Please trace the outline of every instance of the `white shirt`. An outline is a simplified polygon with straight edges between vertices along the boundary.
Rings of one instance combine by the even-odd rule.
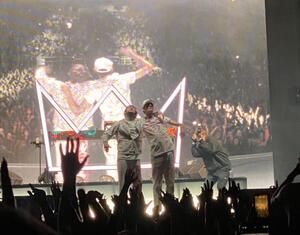
[[[124,74],[114,73],[105,77],[105,78],[97,80],[88,94],[85,98],[89,103],[93,103],[99,100],[106,90],[112,85],[116,88],[123,97],[131,104],[131,94],[130,85],[136,81],[136,77],[135,72],[130,72]],[[112,93],[108,97],[100,106],[100,110],[102,115],[102,119],[105,121],[118,121],[124,118],[124,113],[125,107],[119,99]]]

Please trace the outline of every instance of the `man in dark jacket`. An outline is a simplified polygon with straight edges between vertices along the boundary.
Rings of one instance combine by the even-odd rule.
[[[219,141],[208,135],[207,131],[203,129],[199,129],[192,136],[193,141],[191,150],[194,157],[197,158],[201,157],[203,159],[205,166],[207,170],[207,176],[206,180],[213,183],[213,184],[217,183],[217,189],[221,189],[225,187],[228,181],[229,175],[231,168],[231,164],[227,152],[224,148],[219,142]]]

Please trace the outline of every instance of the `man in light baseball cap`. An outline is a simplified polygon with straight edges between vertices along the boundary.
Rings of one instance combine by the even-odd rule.
[[[145,108],[146,105],[150,104],[154,105],[154,100],[152,99],[147,99],[143,101],[142,107]]]
[[[143,103],[143,111],[145,115],[144,120],[143,127],[143,131],[144,135],[148,142],[150,146],[150,155],[152,167],[153,190],[154,206],[154,215],[160,210],[161,204],[160,199],[162,187],[162,183],[163,177],[165,180],[166,188],[166,192],[170,194],[174,195],[175,170],[174,165],[175,161],[174,154],[174,149],[175,147],[173,138],[168,134],[167,129],[167,125],[172,125],[178,127],[182,127],[182,124],[172,120],[169,118],[164,116],[162,112],[154,112],[154,101],[151,99],[146,99]]]
[[[99,57],[101,58],[97,58],[94,63],[94,68],[95,72],[102,74],[104,74],[111,73],[113,70],[113,63],[110,59],[103,57]]]

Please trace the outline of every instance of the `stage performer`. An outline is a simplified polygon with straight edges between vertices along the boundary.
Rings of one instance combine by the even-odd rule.
[[[206,180],[213,183],[213,184],[217,183],[217,188],[220,189],[225,188],[228,181],[231,168],[231,164],[228,155],[228,153],[224,147],[220,143],[220,142],[211,136],[208,135],[207,131],[203,128],[199,127],[192,136],[192,144],[191,151],[193,156],[197,158],[201,157],[203,160],[207,171],[207,175]]]
[[[111,147],[108,142],[112,138],[115,136],[115,138],[118,144],[118,157],[117,164],[119,183],[119,190],[121,191],[124,183],[126,170],[131,169],[135,174],[136,179],[133,183],[133,187],[139,192],[143,191],[142,190],[142,185],[141,172],[140,157],[142,146],[142,119],[137,119],[137,111],[135,106],[130,105],[125,108],[124,114],[124,118],[120,121],[115,122],[108,130],[106,130],[103,136],[103,146],[105,151],[108,152]]]
[[[94,70],[98,77],[97,84],[92,91],[91,89],[90,95],[86,97],[89,103],[95,102],[108,87],[112,85],[116,88],[127,101],[131,104],[131,96],[130,85],[134,83],[139,79],[150,73],[153,70],[154,66],[143,58],[135,53],[131,48],[122,48],[120,51],[122,54],[127,56],[134,60],[140,67],[138,70],[131,72],[121,74],[114,72],[114,68],[113,63],[110,59],[104,57],[98,58],[94,62]],[[123,115],[124,105],[120,101],[114,94],[110,94],[100,107],[100,109],[102,116],[102,128],[104,128],[106,121],[118,121],[123,119]],[[108,152],[104,151],[105,156],[106,160],[106,165],[116,165],[117,161],[117,141],[114,139],[110,139],[108,145],[109,143],[110,148]],[[111,176],[116,180],[118,180],[118,175],[116,170],[108,170],[107,174]]]
[[[161,194],[162,186],[162,181],[164,177],[166,186],[166,192],[170,194],[174,195],[174,185],[175,181],[174,162],[175,164],[174,155],[174,139],[168,134],[167,129],[167,124],[183,128],[183,125],[174,121],[169,118],[165,117],[161,112],[154,112],[154,100],[148,99],[143,102],[143,111],[145,115],[144,119],[143,130],[145,136],[147,140],[150,145],[151,156],[152,170],[153,188],[154,208],[155,213],[160,210],[161,204],[159,199]]]

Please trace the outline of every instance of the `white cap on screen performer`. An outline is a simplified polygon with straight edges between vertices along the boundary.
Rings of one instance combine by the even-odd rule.
[[[99,57],[101,58],[97,58],[94,63],[94,70],[99,73],[107,73],[112,71],[113,69],[113,63],[110,59],[103,57]]]

